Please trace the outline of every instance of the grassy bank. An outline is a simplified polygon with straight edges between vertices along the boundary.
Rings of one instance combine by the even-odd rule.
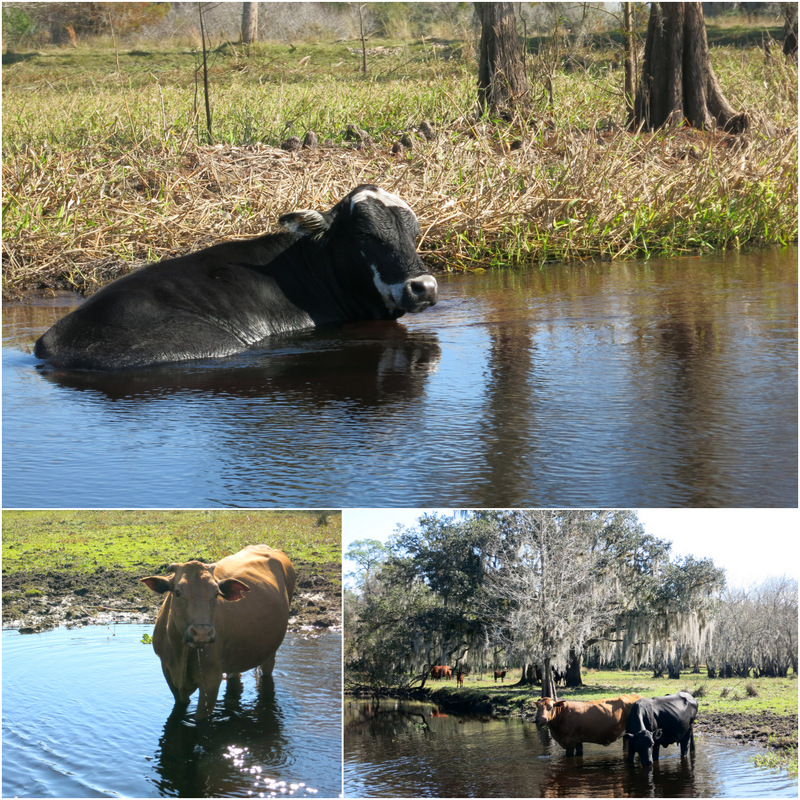
[[[711,52],[715,69],[728,97],[752,116],[753,132],[739,140],[697,131],[636,135],[625,132],[621,71],[615,50],[593,51],[585,68],[553,72],[553,104],[534,77],[539,99],[531,118],[513,124],[473,118],[476,66],[473,55],[458,43],[372,43],[368,76],[361,76],[354,42],[319,45],[224,47],[214,54],[211,71],[214,144],[206,144],[205,119],[195,89],[196,53],[176,49],[120,52],[92,49],[17,55],[3,69],[3,244],[5,297],[40,288],[63,288],[88,293],[130,267],[227,238],[259,234],[274,227],[280,213],[301,207],[326,208],[359,182],[374,182],[405,197],[421,218],[423,258],[437,270],[461,270],[555,260],[678,254],[792,241],[797,239],[797,69],[780,56],[754,47],[719,46]],[[313,129],[323,144],[316,150],[283,151],[280,143]],[[360,150],[343,135],[350,122],[369,133],[374,143]],[[412,147],[394,155],[391,147],[405,133]],[[436,135],[431,141],[418,133],[423,120],[432,123]],[[534,73],[546,65],[533,60]]]
[[[3,513],[3,624],[35,630],[60,624],[117,621],[152,618],[161,600],[142,586],[137,579],[152,574],[161,574],[169,564],[194,559],[210,562],[231,554],[249,544],[263,543],[282,550],[291,557],[298,574],[298,591],[291,610],[299,625],[337,626],[341,621],[341,516],[340,512],[220,511],[7,511]]]

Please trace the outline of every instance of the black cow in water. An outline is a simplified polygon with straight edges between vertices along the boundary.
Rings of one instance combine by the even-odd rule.
[[[659,748],[680,742],[682,757],[686,756],[689,748],[693,754],[695,750],[693,731],[693,725],[698,709],[698,704],[692,695],[686,692],[655,698],[642,698],[635,703],[628,717],[624,736],[628,741],[628,762],[633,763],[636,752],[644,766],[649,766],[659,758]]]
[[[288,230],[251,239],[222,243],[188,255],[151,264],[110,283],[57,323],[36,342],[34,354],[58,368],[105,370],[137,367],[199,358],[228,356],[275,335],[329,324],[358,320],[393,320],[408,312],[420,312],[437,302],[437,283],[416,253],[415,240],[419,233],[418,220],[405,201],[373,185],[360,185],[326,213],[304,210],[283,215],[278,222]]]

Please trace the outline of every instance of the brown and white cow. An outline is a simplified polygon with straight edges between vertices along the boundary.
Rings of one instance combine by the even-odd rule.
[[[551,733],[556,742],[565,748],[568,757],[574,754],[582,755],[584,742],[606,745],[610,744],[622,736],[625,730],[628,717],[634,705],[641,696],[632,694],[615,698],[589,702],[575,701],[555,701],[548,697],[537,700],[537,712],[535,720],[537,725],[548,725]]]
[[[276,653],[285,636],[295,585],[295,570],[289,558],[282,552],[264,545],[252,545],[211,565],[194,561],[170,566],[167,577],[153,576],[140,579],[154,592],[166,595],[153,630],[153,647],[161,662],[164,675],[177,704],[188,704],[195,690],[200,690],[196,719],[211,715],[224,673],[230,678],[258,666],[267,677],[272,673]]]

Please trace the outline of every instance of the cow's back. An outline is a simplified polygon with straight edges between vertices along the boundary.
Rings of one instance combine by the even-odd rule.
[[[628,716],[636,702],[640,699],[640,695],[626,695],[616,698],[598,701],[564,701],[564,705],[557,708],[559,712],[554,720],[549,725],[561,745],[566,747],[582,742],[607,745],[615,741],[624,733]]]
[[[290,604],[294,595],[296,575],[293,565],[284,553],[264,545],[253,545],[217,562],[214,569],[214,576],[219,581],[234,577],[246,584],[250,589],[241,600],[234,602],[221,602],[217,610],[217,633],[221,650],[217,652],[223,672],[241,672],[259,665],[276,652],[283,640],[288,624]]]

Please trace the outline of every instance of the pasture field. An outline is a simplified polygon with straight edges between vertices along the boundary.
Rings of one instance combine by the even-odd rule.
[[[318,511],[55,511],[7,511],[3,513],[3,622],[39,629],[65,623],[82,624],[96,621],[100,606],[114,619],[124,620],[129,612],[155,613],[161,600],[138,583],[138,578],[161,573],[171,563],[193,559],[213,561],[251,544],[264,543],[289,553],[298,573],[298,594],[291,610],[300,625],[340,624],[341,568],[341,513]]]
[[[373,182],[401,195],[418,213],[422,230],[420,253],[434,270],[466,270],[560,260],[683,254],[797,241],[797,65],[745,35],[725,33],[727,44],[712,47],[713,66],[729,99],[752,117],[752,132],[739,139],[692,130],[636,135],[626,131],[619,50],[612,43],[591,49],[578,67],[553,69],[544,55],[530,54],[536,102],[530,116],[512,121],[474,117],[477,67],[473,45],[454,41],[370,41],[368,76],[360,75],[360,53],[356,42],[239,47],[227,44],[214,49],[210,62],[211,142],[206,131],[197,49],[172,46],[142,50],[96,46],[9,55],[3,65],[3,227],[4,297],[18,297],[32,290],[70,289],[86,294],[132,267],[229,238],[257,235],[275,227],[279,214],[298,208],[327,208],[358,183]],[[313,129],[321,146],[288,153],[279,146],[290,136],[302,137]],[[360,149],[344,135],[350,123],[367,132],[373,142]],[[406,134],[412,147],[394,155],[391,146]],[[433,125],[434,139],[419,135],[422,122]],[[548,74],[553,93],[544,90]]]
[[[585,670],[583,676],[584,686],[577,689],[559,689],[559,700],[593,700],[633,693],[651,697],[687,691],[697,697],[700,709],[698,716],[698,731],[734,738],[742,742],[757,742],[771,747],[779,754],[781,765],[797,773],[797,738],[798,684],[796,674],[786,678],[753,678],[709,679],[703,665],[700,674],[683,672],[680,679],[654,678],[649,670],[633,672],[625,670]],[[520,715],[532,720],[539,695],[539,687],[514,687],[519,672],[510,670],[505,683],[495,682],[491,672],[466,676],[463,688],[457,688],[454,682],[427,682],[430,700],[453,709],[489,711],[503,715]]]

